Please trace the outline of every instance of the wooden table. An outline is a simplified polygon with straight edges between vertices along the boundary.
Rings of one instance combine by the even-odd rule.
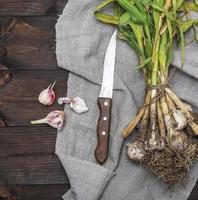
[[[56,130],[45,125],[35,126],[30,126],[30,121],[44,116],[50,111],[56,109],[64,109],[56,104],[50,107],[41,106],[36,99],[40,91],[55,80],[58,80],[55,89],[58,97],[66,95],[67,88],[66,86],[67,72],[57,67],[55,52],[55,24],[58,16],[68,0],[0,0],[0,28],[1,26],[0,38],[0,126],[0,199],[19,200],[58,200],[70,187],[67,177],[58,159],[54,154],[55,148]],[[198,185],[197,184],[188,200],[198,200]]]

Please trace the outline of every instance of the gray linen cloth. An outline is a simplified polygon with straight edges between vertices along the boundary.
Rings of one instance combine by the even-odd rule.
[[[138,60],[134,52],[125,42],[118,40],[113,100],[111,132],[108,161],[102,166],[97,164],[94,157],[94,149],[96,145],[96,126],[99,114],[97,103],[97,98],[99,94],[102,77],[104,55],[111,36],[115,28],[97,21],[93,15],[93,9],[102,1],[98,0],[77,0],[73,1],[69,0],[65,8],[56,25],[56,40],[57,44],[56,51],[58,65],[63,68],[70,71],[68,82],[68,91],[67,96],[72,97],[79,96],[85,99],[89,108],[89,112],[82,114],[75,114],[68,106],[64,106],[67,119],[66,125],[62,131],[58,131],[56,146],[56,153],[61,161],[70,181],[71,188],[62,198],[66,200],[140,200],[186,200],[196,181],[198,174],[198,170],[197,163],[192,169],[189,181],[185,186],[172,190],[168,190],[166,186],[146,169],[128,160],[126,153],[126,147],[121,135],[123,129],[136,114],[138,108],[142,105],[144,97],[144,85],[143,76],[141,72],[137,70]],[[198,57],[197,53],[198,47],[197,43],[193,43],[186,48],[186,53],[185,64],[182,70],[178,69],[173,79],[171,84],[176,92],[182,99],[198,108]],[[173,64],[180,68],[181,57],[180,50],[176,50]],[[135,132],[129,139],[130,142],[135,136]],[[193,33],[189,33],[190,39]]]

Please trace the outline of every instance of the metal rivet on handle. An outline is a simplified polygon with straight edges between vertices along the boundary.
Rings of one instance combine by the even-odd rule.
[[[108,102],[105,101],[104,104],[106,106],[108,106]]]
[[[104,115],[103,120],[106,121],[107,119],[106,115],[105,117]]]

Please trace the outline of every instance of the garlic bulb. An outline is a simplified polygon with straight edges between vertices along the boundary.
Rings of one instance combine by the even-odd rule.
[[[61,130],[64,125],[65,119],[65,115],[63,111],[56,110],[51,112],[44,118],[38,120],[32,121],[31,120],[31,124],[41,124],[45,123],[53,127],[59,129],[57,130]]]
[[[44,89],[39,95],[38,99],[41,104],[46,105],[52,105],[54,103],[56,96],[55,97],[55,92],[53,90],[54,85],[55,87],[56,80],[54,83],[49,85],[48,88]]]
[[[173,113],[173,116],[176,122],[176,126],[175,129],[178,130],[184,130],[182,129],[186,128],[187,124],[187,120],[185,116],[182,112],[183,111],[177,110],[176,109]]]
[[[174,129],[170,129],[171,133],[169,134],[171,135],[170,142],[171,146],[175,149],[179,151],[184,151],[182,150],[186,149],[187,145],[187,137],[184,132],[175,130]]]
[[[159,132],[157,132],[153,130],[151,133],[150,138],[148,140],[148,145],[149,143],[148,147],[149,145],[148,149],[153,150],[162,150],[164,148],[165,144],[164,140],[163,139],[158,133]]]
[[[141,142],[137,140],[131,143],[128,143],[127,146],[128,147],[127,154],[130,159],[137,162],[141,162],[144,158],[146,153],[144,149],[143,150],[143,146],[142,142]]]
[[[58,99],[58,103],[61,105],[65,103],[66,104],[70,104],[70,108],[76,112],[77,113],[82,113],[88,111],[88,108],[84,100],[85,99],[80,98],[82,97],[69,98],[67,97],[63,97]]]
[[[145,150],[162,150],[164,148],[165,144],[164,140],[161,136],[160,134],[159,136],[159,131],[157,127],[156,129],[156,125],[153,124],[153,126],[151,130],[150,129],[150,134],[148,136],[147,140],[145,142]]]

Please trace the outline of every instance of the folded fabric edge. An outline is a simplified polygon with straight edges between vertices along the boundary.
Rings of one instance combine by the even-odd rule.
[[[115,174],[114,172],[101,166],[94,163],[92,163],[86,160],[82,160],[72,156],[66,155],[62,152],[61,152],[56,149],[56,154],[59,158],[68,176],[72,191],[76,200],[97,200],[102,193],[108,183]],[[83,189],[82,187],[83,184]]]
[[[72,190],[71,189],[69,190],[62,196],[63,200],[76,200],[74,194]]]

